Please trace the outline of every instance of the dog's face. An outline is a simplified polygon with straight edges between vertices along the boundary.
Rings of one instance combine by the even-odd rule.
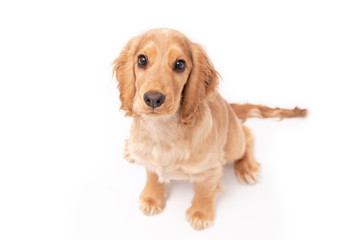
[[[173,114],[180,110],[181,122],[189,125],[193,125],[193,116],[199,105],[208,95],[214,91],[218,83],[217,77],[217,73],[205,52],[199,45],[191,42],[181,33],[177,31],[168,29],[155,29],[147,32],[130,40],[122,52],[119,58],[114,61],[114,69],[119,85],[120,97],[122,104],[121,108],[126,111],[128,115],[145,115],[153,117]]]
[[[149,32],[143,36],[142,41],[138,44],[136,53],[134,54],[133,63],[136,82],[136,93],[134,99],[133,109],[136,113],[143,114],[147,114],[152,116],[161,115],[169,115],[173,114],[177,111],[180,104],[182,90],[188,78],[192,68],[192,59],[189,48],[188,41],[180,35],[166,30]]]

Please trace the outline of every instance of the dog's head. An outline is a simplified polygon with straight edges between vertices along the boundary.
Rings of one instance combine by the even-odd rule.
[[[193,43],[189,40],[181,33],[175,30],[167,29],[155,29],[147,32],[130,40],[114,63],[113,71],[116,75],[118,86],[120,92],[121,108],[125,111],[127,116],[146,115],[153,117],[173,114],[180,110],[180,117],[181,123],[191,126],[194,122],[194,117],[199,105],[214,92],[218,84],[218,74],[203,48],[199,44]]]

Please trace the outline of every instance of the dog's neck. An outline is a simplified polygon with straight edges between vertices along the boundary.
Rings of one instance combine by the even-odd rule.
[[[140,138],[152,139],[156,142],[163,142],[170,141],[168,142],[174,141],[180,137],[183,131],[179,130],[182,128],[180,121],[179,113],[177,111],[175,114],[167,116],[158,116],[154,117],[145,115],[141,115],[134,119],[133,123],[132,128],[136,129],[136,135]]]

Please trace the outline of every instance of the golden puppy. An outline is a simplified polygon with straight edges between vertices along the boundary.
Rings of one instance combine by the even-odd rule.
[[[253,138],[248,128],[244,127],[238,117],[243,121],[248,117],[297,117],[306,115],[306,111],[298,108],[291,110],[277,108],[273,109],[263,106],[247,104],[243,105],[227,103],[216,90],[218,83],[218,74],[203,48],[198,44],[192,42],[180,32],[169,29],[154,29],[133,38],[129,41],[118,58],[114,62],[113,71],[117,78],[122,110],[126,111],[126,116],[133,117],[130,138],[126,142],[124,151],[125,159],[143,165],[147,171],[147,182],[140,196],[140,209],[147,215],[152,215],[161,212],[165,206],[167,183],[171,180],[189,180],[194,183],[194,195],[191,206],[187,211],[187,219],[193,228],[198,230],[207,228],[213,222],[215,214],[214,210],[215,200],[220,188],[220,182],[223,170],[223,165],[234,163],[235,172],[239,180],[244,183],[253,184],[259,179],[259,165],[253,155]]]

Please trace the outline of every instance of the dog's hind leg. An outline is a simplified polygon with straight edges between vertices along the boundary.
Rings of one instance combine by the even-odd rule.
[[[235,173],[239,180],[244,183],[249,184],[254,184],[259,180],[260,174],[259,170],[260,168],[260,164],[255,160],[253,152],[254,139],[252,135],[250,130],[246,127],[242,125],[245,136],[246,145],[246,149],[243,157],[235,162],[234,165]]]

